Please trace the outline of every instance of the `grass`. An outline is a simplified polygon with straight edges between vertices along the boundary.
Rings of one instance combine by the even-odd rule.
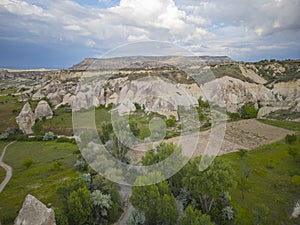
[[[56,194],[56,190],[63,180],[69,179],[75,176],[76,172],[72,169],[77,157],[73,152],[77,150],[77,146],[67,143],[45,142],[18,142],[8,147],[4,160],[4,161],[13,168],[13,177],[1,194],[0,203],[0,220],[2,224],[12,224],[17,215],[18,210],[20,210],[23,202],[27,194],[32,194],[45,204],[51,203],[54,206],[60,206],[61,202]],[[23,158],[30,158],[34,160],[32,166],[27,169],[23,164]],[[62,168],[58,169],[54,167],[55,160],[60,160],[62,163]]]
[[[0,96],[0,122],[1,120],[0,127],[0,133],[4,131],[9,127],[13,127],[11,128],[17,127],[16,121],[15,119],[21,110],[24,104],[25,103],[22,103],[18,102],[18,97],[14,96]]]
[[[291,121],[277,120],[272,120],[261,119],[257,120],[259,121],[266,124],[282,128],[294,131],[300,132],[300,122]]]
[[[1,166],[0,168],[0,183],[3,181],[6,176],[6,172]]]
[[[247,153],[245,157],[241,158],[237,153],[233,153],[222,156],[222,158],[230,163],[236,172],[236,182],[243,176],[242,168],[246,168],[251,171],[249,179],[251,185],[251,189],[245,193],[245,199],[242,199],[242,193],[239,189],[235,188],[230,191],[232,198],[232,203],[237,212],[236,224],[247,225],[253,224],[252,221],[253,215],[252,210],[259,204],[264,204],[270,209],[270,213],[267,225],[279,224],[294,225],[299,224],[300,218],[293,220],[289,219],[296,201],[300,199],[300,188],[292,183],[292,176],[296,175],[300,175],[300,165],[296,163],[288,153],[289,146],[283,141],[279,142],[257,148],[257,149]],[[300,148],[300,141],[297,141],[293,146]]]

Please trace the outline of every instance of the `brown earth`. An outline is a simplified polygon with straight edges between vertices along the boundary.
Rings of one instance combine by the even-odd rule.
[[[283,139],[288,134],[293,134],[295,132],[265,124],[262,123],[254,119],[226,123],[226,128],[225,135],[222,132],[218,133],[218,128],[225,125],[218,125],[215,129],[217,135],[211,135],[212,131],[210,130],[207,131],[194,133],[183,137],[174,137],[165,141],[168,142],[180,143],[183,148],[183,153],[186,155],[190,155],[197,156],[203,154],[206,150],[206,154],[215,154],[222,155],[228,153],[237,151],[240,149],[251,150],[263,145],[272,143]],[[137,160],[143,156],[145,151],[157,146],[160,143],[149,143],[135,146],[132,151],[135,160]],[[217,142],[220,142],[222,148],[218,148]],[[222,142],[223,134],[225,137]],[[212,144],[208,145],[209,141]]]

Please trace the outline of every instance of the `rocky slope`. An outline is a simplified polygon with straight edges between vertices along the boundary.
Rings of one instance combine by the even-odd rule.
[[[48,99],[53,110],[63,105],[70,105],[74,111],[85,109],[95,106],[114,104],[119,113],[123,115],[136,111],[135,102],[147,112],[156,112],[166,116],[174,115],[178,118],[177,111],[179,106],[191,107],[197,105],[197,100],[201,98],[219,106],[225,107],[228,112],[236,112],[244,105],[248,103],[252,104],[259,110],[258,118],[286,119],[300,121],[300,85],[299,72],[300,63],[296,61],[273,61],[254,63],[241,63],[233,62],[227,57],[142,57],[124,57],[109,59],[87,59],[66,71],[55,71],[44,77],[45,81],[32,86],[29,90],[18,93],[20,102],[25,102],[29,100],[37,100]],[[38,108],[39,113],[32,116],[27,104],[18,117],[17,121],[21,129],[29,133],[33,119],[44,117],[51,118],[51,112],[44,102]]]

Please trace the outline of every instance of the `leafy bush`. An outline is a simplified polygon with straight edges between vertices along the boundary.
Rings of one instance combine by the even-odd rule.
[[[240,110],[240,114],[242,119],[246,119],[255,118],[257,117],[258,110],[254,107],[254,104],[252,104],[248,103],[248,104],[243,105]]]
[[[241,117],[239,113],[234,113],[228,112],[227,115],[228,115],[230,120],[232,121],[236,121],[241,119]]]
[[[176,117],[173,115],[172,114],[168,120],[166,120],[166,126],[169,127],[174,127],[176,124]]]
[[[43,127],[40,121],[37,120],[33,127],[32,128],[33,131],[35,135],[36,135],[40,134],[43,128]]]
[[[33,163],[33,159],[31,158],[24,158],[23,161],[23,165],[28,169]]]
[[[53,132],[49,131],[51,132],[45,133],[45,134],[43,138],[43,142],[44,141],[54,140],[55,137]]]
[[[288,135],[290,134],[286,135],[285,140],[286,143],[288,144],[292,144],[297,141],[297,136],[293,134],[294,135]]]

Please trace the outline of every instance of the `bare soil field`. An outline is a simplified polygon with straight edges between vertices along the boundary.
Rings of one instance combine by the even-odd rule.
[[[287,134],[293,134],[296,132],[276,127],[262,123],[254,119],[250,119],[248,120],[244,120],[226,123],[226,130],[224,138],[220,149],[211,149],[210,153],[218,150],[218,155],[222,155],[228,153],[237,151],[240,149],[251,150],[263,145],[268,144],[284,139]],[[222,134],[218,135],[211,136],[211,130],[207,130],[209,131],[199,132],[182,137],[175,137],[167,140],[166,142],[173,142],[177,144],[180,143],[183,148],[183,153],[186,155],[190,155],[197,156],[203,154],[208,146],[208,142],[212,142],[212,147],[213,145],[214,139],[223,139]],[[139,145],[134,147],[134,158],[137,159],[142,157],[145,151],[159,144],[160,143],[150,143],[148,144]],[[197,145],[195,145],[195,142],[198,138]]]

